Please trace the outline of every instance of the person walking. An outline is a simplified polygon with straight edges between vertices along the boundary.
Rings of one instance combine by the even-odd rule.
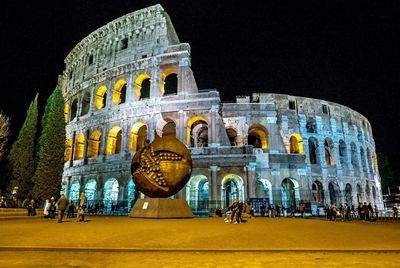
[[[81,221],[85,222],[84,215],[84,211],[86,206],[87,200],[87,199],[83,191],[82,191],[79,197],[78,201],[78,205],[77,222],[80,221]]]
[[[57,205],[58,215],[58,223],[62,223],[62,221],[66,207],[68,203],[68,202],[64,194],[62,194],[60,198],[58,200],[56,204]]]

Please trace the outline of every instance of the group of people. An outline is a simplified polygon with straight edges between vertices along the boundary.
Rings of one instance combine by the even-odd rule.
[[[352,219],[357,218],[363,221],[376,221],[379,216],[379,210],[376,204],[373,208],[371,203],[367,204],[365,201],[364,203],[359,203],[357,208],[353,205],[349,206],[347,203],[341,204],[338,206],[334,203],[330,205],[326,204],[324,208],[325,214],[327,219],[333,221],[339,220],[344,221]]]
[[[247,221],[246,218],[250,218],[253,214],[253,210],[251,205],[250,202],[246,203],[239,202],[237,199],[233,199],[232,204],[227,210],[225,213],[225,222],[233,223],[236,224]],[[220,212],[216,213],[220,215]]]
[[[73,200],[69,202],[64,194],[61,194],[60,198],[55,203],[54,197],[45,201],[44,212],[44,217],[47,218],[54,219],[57,212],[58,223],[62,223],[63,218],[66,210],[67,212],[67,218],[71,218],[74,217],[75,208],[75,204]],[[77,222],[85,222],[85,210],[87,202],[87,199],[84,193],[85,192],[81,192],[77,204]]]

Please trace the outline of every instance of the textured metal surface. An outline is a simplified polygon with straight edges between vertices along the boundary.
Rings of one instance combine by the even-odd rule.
[[[131,172],[135,183],[141,192],[150,197],[168,197],[177,193],[186,183],[190,178],[192,167],[192,162],[189,150],[187,149],[185,145],[173,136],[167,135],[169,136],[158,137],[151,143],[146,145],[134,155],[131,165]]]

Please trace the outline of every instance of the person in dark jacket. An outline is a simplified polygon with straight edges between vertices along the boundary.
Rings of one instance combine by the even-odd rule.
[[[58,216],[58,223],[61,223],[63,218],[66,207],[68,203],[68,202],[64,194],[62,194],[60,198],[58,200],[56,204],[57,204]]]

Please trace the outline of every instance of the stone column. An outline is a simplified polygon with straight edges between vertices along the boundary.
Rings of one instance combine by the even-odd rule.
[[[220,183],[218,180],[217,172],[221,169],[216,165],[211,165],[208,170],[210,171],[209,188],[210,191],[209,196],[210,198],[209,203],[209,207],[210,213],[215,213],[216,208],[221,208],[221,203],[220,196],[218,188],[220,188]]]
[[[73,131],[72,141],[71,148],[70,161],[69,166],[72,167],[73,165],[74,157],[75,153],[75,149],[76,131]]]
[[[182,143],[186,144],[186,128],[184,124],[184,119],[185,115],[183,110],[179,110],[178,112],[179,118],[177,129],[177,134],[176,132],[177,139],[181,141]]]
[[[102,154],[103,158],[104,159],[107,154],[107,139],[109,128],[110,127],[106,126],[102,129],[101,144],[101,148],[102,146],[100,154]]]
[[[127,78],[126,93],[126,102],[129,103],[134,101],[135,99],[135,86],[134,75],[131,73],[129,76],[128,80]]]
[[[160,79],[161,71],[159,68],[158,62],[157,59],[153,58],[151,63],[152,65],[152,69],[150,81],[150,98],[154,98],[161,97],[160,86]]]
[[[214,147],[219,146],[220,143],[219,142],[217,136],[217,127],[216,123],[217,119],[216,120],[218,109],[219,111],[219,106],[217,105],[212,105],[211,109],[210,110],[210,121],[208,127],[208,146],[210,147]]]
[[[88,149],[90,134],[89,130],[86,130],[85,132],[85,136],[84,153],[84,164],[87,164],[88,162]]]
[[[256,191],[255,186],[256,174],[255,169],[256,171],[256,164],[255,162],[251,162],[244,168],[247,170],[246,175],[246,179],[245,186],[246,191],[244,195],[245,200],[243,201],[249,200],[247,199],[252,198],[256,197]]]

